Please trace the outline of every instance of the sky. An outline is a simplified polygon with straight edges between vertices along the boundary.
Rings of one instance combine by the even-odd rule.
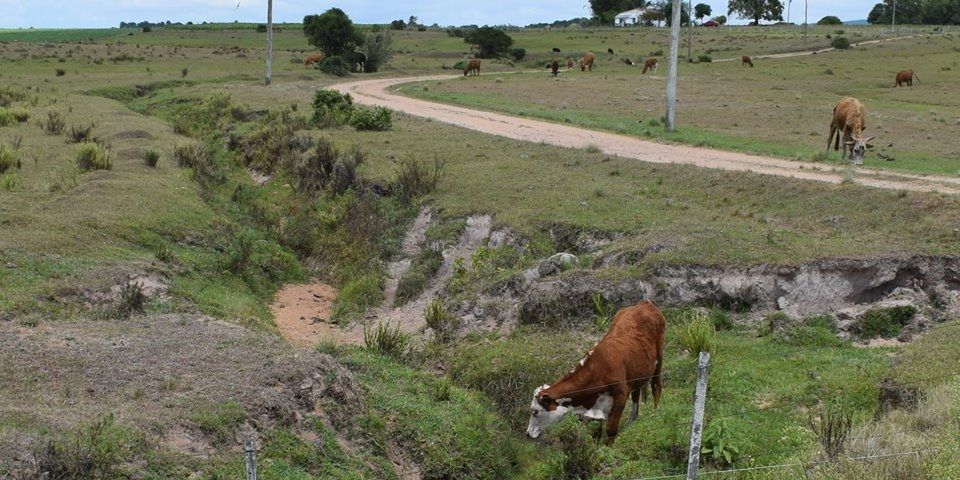
[[[475,24],[482,25],[519,25],[588,16],[587,0],[342,0],[338,1],[296,0],[274,0],[274,19],[279,22],[300,22],[305,15],[319,13],[331,7],[341,8],[357,23],[387,23],[392,20],[416,15],[424,24],[457,25]],[[153,21],[265,22],[266,0],[0,0],[0,28],[40,27],[116,27],[122,21]],[[881,0],[809,0],[809,19],[812,23],[826,15],[835,15],[846,21],[866,18],[872,6]],[[694,4],[707,3],[713,7],[714,15],[726,14],[727,0],[694,0]],[[792,22],[801,23],[803,19],[803,0],[794,0],[791,15]],[[730,23],[745,23],[732,18]]]

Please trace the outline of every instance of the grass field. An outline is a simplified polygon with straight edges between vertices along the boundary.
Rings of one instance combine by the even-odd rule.
[[[488,214],[519,237],[523,267],[557,251],[548,229],[622,234],[606,251],[660,248],[637,265],[604,273],[625,280],[646,265],[788,265],[819,259],[956,253],[960,207],[956,198],[636,162],[595,153],[503,139],[397,113],[386,133],[310,125],[314,91],[339,80],[290,61],[310,49],[294,25],[278,33],[274,85],[262,86],[261,35],[246,25],[136,31],[2,31],[0,84],[1,118],[0,143],[20,161],[0,175],[0,346],[0,448],[1,453],[24,446],[10,438],[74,440],[74,428],[115,413],[96,444],[102,459],[120,465],[100,477],[231,479],[241,474],[240,435],[257,432],[263,478],[281,480],[320,478],[392,478],[413,462],[425,478],[571,478],[632,478],[682,470],[696,365],[679,335],[703,310],[669,309],[664,402],[656,411],[648,403],[611,448],[587,440],[589,427],[566,421],[537,444],[522,438],[531,389],[566,372],[601,334],[596,326],[526,326],[511,332],[476,332],[449,343],[430,342],[391,356],[321,344],[332,359],[282,345],[266,305],[279,285],[315,276],[341,289],[345,322],[379,301],[387,261],[397,254],[405,225],[424,204],[436,213],[439,229],[459,230],[468,214]],[[793,60],[759,61],[752,71],[733,63],[682,65],[680,133],[665,137],[657,121],[663,79],[644,77],[601,54],[599,69],[590,74],[512,74],[547,59],[553,46],[572,53],[610,49],[638,58],[663,47],[664,30],[575,29],[510,32],[531,57],[520,65],[498,60],[487,77],[400,87],[403,93],[659,139],[809,159],[822,149],[831,99],[847,91],[863,95],[878,121],[871,126],[895,161],[873,167],[953,174],[959,166],[951,136],[960,108],[951,92],[956,88],[954,37],[934,36]],[[733,467],[821,460],[821,446],[808,425],[822,404],[842,404],[855,423],[848,453],[894,452],[940,444],[943,450],[912,462],[830,463],[814,472],[814,478],[955,478],[957,416],[955,323],[944,324],[907,347],[856,348],[813,318],[785,335],[771,333],[763,321],[716,309],[705,312],[716,326],[706,424],[739,450]],[[295,167],[307,153],[295,147],[323,139],[347,152],[355,146],[367,153],[356,182],[343,193],[304,194]],[[697,32],[697,48],[719,57],[823,46],[832,30],[816,27],[806,43],[796,30],[728,28]],[[435,73],[465,57],[465,43],[442,32],[395,32],[398,55],[378,76]],[[169,293],[128,318],[104,309],[103,297],[130,275],[147,273],[168,281]],[[401,160],[445,161],[438,189],[411,202],[362,192],[395,189]],[[111,169],[86,171],[79,167],[72,131],[93,124],[91,133],[110,154]],[[880,416],[880,385],[885,377],[932,400]],[[877,62],[905,62],[910,55],[924,83],[911,89],[890,90],[887,75],[872,77]],[[843,27],[855,41],[888,35],[882,28]],[[717,478],[805,478],[802,472],[774,471]],[[179,157],[187,145],[207,145],[210,157]],[[248,167],[272,173],[262,186],[254,181]],[[156,168],[145,165],[144,149],[160,152]],[[52,113],[63,120],[63,132],[47,132]],[[498,264],[485,274],[494,277],[516,273]],[[730,465],[714,458],[702,468],[716,470]],[[319,407],[302,391],[323,391]],[[306,357],[320,364],[290,370]],[[0,457],[0,478],[12,467]]]

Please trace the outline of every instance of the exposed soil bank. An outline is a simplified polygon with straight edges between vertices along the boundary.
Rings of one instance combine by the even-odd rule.
[[[308,284],[295,284],[287,285],[276,294],[274,301],[270,307],[279,330],[282,337],[290,343],[297,346],[310,347],[315,346],[323,338],[336,336],[335,327],[330,322],[332,314],[332,308],[337,295],[337,290],[332,286],[322,283],[312,283]]]

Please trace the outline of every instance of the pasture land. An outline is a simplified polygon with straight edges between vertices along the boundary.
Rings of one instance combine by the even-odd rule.
[[[24,38],[1,44],[0,99],[30,118],[0,126],[0,143],[15,151],[20,163],[0,175],[0,478],[10,471],[12,458],[36,456],[48,440],[60,446],[91,437],[101,473],[145,478],[234,478],[243,470],[237,442],[257,431],[264,479],[397,478],[415,468],[426,478],[561,478],[590,462],[588,476],[619,478],[673,473],[682,467],[695,366],[676,333],[704,312],[717,324],[707,422],[726,426],[726,440],[739,449],[738,467],[817,460],[822,449],[808,424],[822,401],[842,403],[856,423],[849,453],[944,447],[911,463],[829,464],[816,478],[955,478],[957,416],[955,323],[944,324],[912,345],[857,349],[814,318],[783,335],[770,331],[771,320],[717,309],[670,308],[664,402],[658,411],[644,404],[639,422],[625,427],[613,447],[562,440],[587,436],[586,429],[571,421],[538,445],[521,438],[531,389],[567,371],[602,333],[595,325],[532,325],[509,332],[474,332],[448,343],[427,341],[396,357],[325,344],[307,353],[282,344],[265,305],[281,284],[317,277],[341,289],[341,322],[356,320],[381,298],[387,261],[397,257],[405,226],[423,204],[437,212],[437,229],[457,232],[468,214],[488,214],[518,238],[523,250],[482,273],[470,260],[461,290],[486,286],[528,267],[561,248],[551,229],[615,236],[609,250],[635,251],[661,245],[640,262],[603,273],[624,280],[650,265],[785,265],[830,258],[953,254],[957,250],[958,199],[940,194],[896,192],[623,160],[592,152],[508,140],[398,114],[389,132],[359,132],[347,126],[321,129],[308,122],[314,91],[337,80],[292,61],[310,49],[297,29],[286,25],[278,37],[274,86],[262,87],[261,35],[245,26],[242,30],[167,29],[93,38],[58,32],[74,44]],[[734,63],[682,65],[682,92],[707,112],[701,120],[682,102],[683,128],[677,141],[715,140],[716,146],[785,155],[792,146],[806,156],[818,152],[826,129],[822,111],[802,106],[836,96],[818,76],[801,82],[799,94],[784,89],[808,68],[829,69],[875,98],[884,134],[899,135],[900,112],[932,138],[895,137],[894,164],[905,170],[948,173],[949,116],[957,113],[952,97],[944,96],[954,69],[922,75],[921,86],[893,91],[861,76],[881,58],[913,55],[929,66],[949,59],[935,51],[952,46],[947,36],[934,36],[800,59],[761,61],[751,72]],[[490,77],[403,87],[403,92],[456,102],[546,117],[556,108],[573,123],[632,133],[634,108],[614,101],[613,89],[647,108],[642,127],[655,132],[656,82],[601,56],[599,71],[563,73],[559,82],[540,74],[511,75],[519,66],[498,60]],[[511,31],[533,64],[550,57],[549,49],[629,52],[641,57],[665,42],[662,29]],[[367,154],[351,192],[312,197],[297,190],[296,147],[328,139],[345,152],[355,145]],[[442,32],[396,32],[399,55],[377,76],[434,73],[464,58],[465,43]],[[697,32],[697,44],[719,56],[737,56],[746,45],[762,46],[750,53],[790,52],[805,43],[795,30],[731,28]],[[445,162],[438,189],[411,202],[364,192],[393,189],[402,161]],[[169,290],[122,316],[112,292],[135,274],[161,280]],[[938,402],[879,415],[881,385],[884,378]],[[80,171],[73,138],[92,124],[91,138],[110,152],[111,170]],[[782,138],[763,126],[789,116],[768,114],[770,101],[797,116],[799,139]],[[729,108],[745,118],[731,119],[707,100],[712,77],[729,83],[722,93]],[[889,34],[880,29],[843,27],[856,40]],[[806,45],[823,47],[828,31],[817,27]],[[187,145],[208,147],[209,155],[183,156]],[[144,149],[160,152],[157,167],[145,165]],[[793,478],[776,470],[748,478]],[[725,462],[713,459],[703,468],[724,469]]]

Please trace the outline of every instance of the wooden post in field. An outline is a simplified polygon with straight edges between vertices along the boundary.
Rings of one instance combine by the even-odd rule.
[[[804,40],[806,43],[807,38],[808,20],[808,0],[804,0],[805,5],[804,8],[804,26],[803,33]]]
[[[696,480],[700,456],[701,442],[707,385],[707,372],[709,364],[710,353],[701,351],[699,355],[698,370],[692,427],[686,480]]]
[[[265,85],[270,85],[272,80],[272,73],[273,33],[272,10],[272,6],[273,0],[268,0],[267,21],[267,45],[266,62]]]
[[[246,466],[247,480],[257,480],[256,452],[252,440],[248,439],[245,443],[244,447]]]
[[[673,9],[672,12],[669,60],[668,67],[668,76],[666,94],[666,112],[665,125],[666,131],[671,132],[675,129],[676,115],[677,80],[678,58],[680,35],[681,7],[681,0],[672,0]]]
[[[896,34],[897,33],[896,28],[896,4],[897,4],[896,0],[893,0],[892,22],[892,29],[894,34]]]

